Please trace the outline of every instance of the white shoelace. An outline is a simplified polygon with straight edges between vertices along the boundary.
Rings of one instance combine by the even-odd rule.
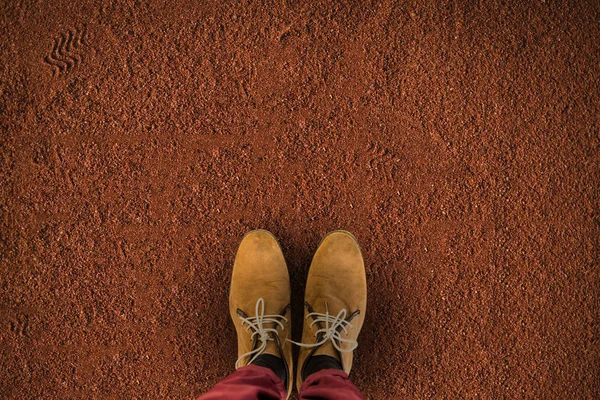
[[[336,316],[330,315],[329,312],[327,303],[325,302],[326,314],[314,312],[309,313],[305,319],[312,317],[315,317],[313,321],[310,325],[311,329],[314,324],[325,322],[325,327],[318,330],[317,331],[314,336],[317,337],[320,333],[324,334],[321,340],[313,344],[296,342],[289,340],[291,342],[302,347],[316,347],[320,346],[328,341],[331,341],[334,347],[341,352],[350,352],[357,348],[358,342],[353,339],[343,338],[340,331],[338,329],[340,328],[347,336],[348,332],[347,328],[353,328],[353,325],[345,319],[347,314],[346,309],[340,310]],[[341,348],[340,343],[349,343],[351,346],[347,349]]]
[[[238,368],[240,362],[247,356],[252,356],[247,364],[251,364],[265,349],[268,341],[276,340],[270,336],[270,332],[278,336],[277,326],[284,330],[284,326],[280,319],[287,323],[288,319],[281,315],[264,315],[265,306],[263,298],[259,298],[256,303],[255,312],[255,316],[246,318],[239,315],[238,316],[242,321],[242,326],[247,323],[246,331],[252,328],[253,332],[250,339],[254,341],[254,337],[258,335],[258,341],[262,342],[257,348],[240,356],[236,362],[235,367]],[[263,324],[270,324],[273,323],[273,328],[265,328]]]

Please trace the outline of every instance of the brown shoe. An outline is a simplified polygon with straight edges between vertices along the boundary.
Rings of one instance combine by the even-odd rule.
[[[327,355],[337,359],[346,373],[350,373],[353,357],[353,350],[358,346],[357,339],[363,324],[365,316],[367,296],[366,275],[360,248],[353,235],[345,231],[334,231],[325,237],[314,255],[308,275],[305,293],[305,318],[301,343],[296,343],[300,346],[296,384],[299,391],[303,381],[303,372],[309,359],[317,355]]]
[[[248,233],[243,239],[238,249],[234,264],[229,298],[230,314],[236,328],[238,341],[238,358],[235,369],[250,364],[263,354],[270,354],[281,358],[285,367],[288,398],[291,392],[293,379],[292,360],[292,346],[287,339],[291,339],[291,326],[290,287],[289,276],[284,257],[277,241],[271,233],[263,230],[256,230]]]

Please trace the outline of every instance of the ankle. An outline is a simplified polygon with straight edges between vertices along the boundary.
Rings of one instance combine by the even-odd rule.
[[[337,358],[327,355],[314,355],[309,358],[304,367],[302,373],[302,379],[306,380],[308,376],[325,369],[330,369],[343,370],[342,366],[340,362]]]
[[[287,387],[288,384],[287,379],[287,373],[285,365],[283,359],[274,355],[270,354],[263,353],[256,358],[251,364],[271,369],[284,383],[284,387],[288,388]]]

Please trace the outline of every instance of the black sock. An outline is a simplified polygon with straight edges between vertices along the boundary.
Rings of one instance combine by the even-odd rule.
[[[324,369],[332,369],[343,370],[341,363],[334,357],[326,355],[317,355],[309,358],[302,372],[302,376],[303,380],[306,380],[308,376],[314,373]]]
[[[271,354],[260,354],[251,364],[271,369],[284,383],[284,385],[287,389],[287,377],[286,370],[284,362],[281,358]]]

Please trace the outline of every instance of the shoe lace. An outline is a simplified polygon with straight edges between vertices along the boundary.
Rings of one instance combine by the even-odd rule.
[[[279,320],[283,320],[286,324],[288,319],[281,315],[265,315],[264,313],[265,309],[264,298],[259,298],[256,303],[255,310],[255,316],[246,318],[239,315],[238,316],[242,321],[242,327],[247,323],[246,331],[253,330],[250,340],[253,341],[256,335],[260,344],[258,347],[240,356],[236,362],[235,367],[238,368],[241,361],[246,357],[251,356],[251,358],[247,364],[251,364],[258,356],[264,352],[268,342],[276,339],[270,334],[278,335],[277,327],[279,326],[281,330],[285,329],[284,324]],[[265,324],[274,324],[272,328],[265,328]]]
[[[341,352],[350,352],[357,348],[358,344],[356,340],[342,337],[341,332],[342,330],[347,336],[348,332],[348,328],[353,328],[353,325],[345,319],[348,311],[345,309],[340,310],[337,315],[333,316],[329,312],[327,303],[325,303],[325,313],[310,312],[305,319],[313,317],[313,321],[310,325],[311,329],[314,324],[325,323],[325,327],[317,330],[314,336],[318,337],[321,332],[323,334],[322,339],[313,344],[296,342],[289,340],[292,343],[302,347],[317,347],[322,345],[329,341],[331,341],[334,347]],[[341,347],[341,343],[350,343],[350,348],[345,349]]]

